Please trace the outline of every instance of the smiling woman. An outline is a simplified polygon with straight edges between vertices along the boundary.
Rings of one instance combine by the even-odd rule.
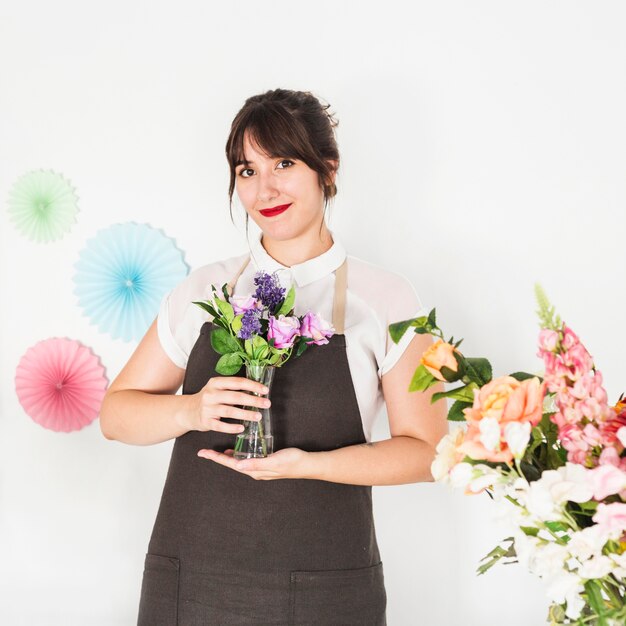
[[[277,89],[248,99],[234,120],[225,150],[231,171],[230,200],[235,189],[246,213],[262,230],[249,252],[199,267],[162,299],[159,315],[107,393],[99,420],[105,437],[143,446],[176,437],[160,505],[146,556],[138,620],[140,626],[174,624],[346,624],[380,626],[386,624],[387,595],[373,517],[371,486],[430,481],[435,445],[447,431],[445,406],[430,403],[431,394],[444,390],[441,383],[422,393],[408,393],[409,383],[423,353],[432,343],[430,336],[409,333],[396,345],[387,331],[390,323],[418,316],[425,311],[411,284],[402,276],[347,254],[337,234],[329,229],[324,218],[328,203],[335,195],[339,156],[333,129],[337,122],[311,93]],[[311,309],[332,322],[335,331],[329,341],[278,368],[273,384],[272,409],[276,453],[240,462],[233,458],[233,434],[242,431],[238,421],[256,419],[256,412],[238,406],[266,407],[264,386],[243,376],[219,376],[215,370],[219,356],[211,345],[212,319],[192,302],[209,298],[211,284],[227,284],[233,297],[251,294],[257,269],[276,274],[284,288],[296,286],[296,315]],[[372,443],[373,421],[385,402],[391,438]],[[182,382],[182,395],[175,395]]]

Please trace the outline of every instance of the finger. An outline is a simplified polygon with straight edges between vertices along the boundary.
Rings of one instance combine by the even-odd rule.
[[[214,387],[218,389],[237,390],[243,389],[262,394],[268,393],[269,389],[261,383],[244,377],[228,376],[217,376],[212,379]]]
[[[209,449],[202,449],[197,452],[197,456],[210,460],[230,468],[232,469],[236,469],[235,466],[236,461],[234,459],[215,450]]]
[[[253,406],[255,407],[266,408],[271,405],[271,400],[264,396],[259,396],[252,394],[237,391],[225,390],[220,390],[215,395],[215,401],[224,404],[234,405]]]
[[[237,434],[243,432],[245,428],[243,424],[233,424],[221,421],[219,418],[208,418],[208,425],[209,429],[213,431],[217,431],[230,434]]]
[[[261,419],[261,415],[258,411],[243,409],[229,405],[218,404],[214,407],[213,411],[219,418],[224,417],[241,420],[250,421],[258,421]]]

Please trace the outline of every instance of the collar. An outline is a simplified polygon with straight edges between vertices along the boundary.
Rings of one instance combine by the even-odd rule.
[[[269,255],[261,243],[262,234],[261,230],[251,244],[251,261],[257,271],[263,270],[269,273],[278,272],[279,278],[290,274],[298,287],[302,287],[323,277],[339,268],[346,259],[346,253],[345,249],[334,232],[330,231],[333,243],[330,249],[320,255],[289,267],[282,264]]]

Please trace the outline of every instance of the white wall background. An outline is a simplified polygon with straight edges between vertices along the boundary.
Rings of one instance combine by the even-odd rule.
[[[342,161],[331,224],[352,254],[407,274],[427,307],[436,306],[445,333],[465,338],[465,353],[491,358],[496,374],[541,368],[535,345],[538,330],[532,284],[539,280],[564,319],[580,334],[604,375],[611,400],[626,388],[623,372],[625,185],[626,150],[625,5],[619,2],[419,2],[221,2],[21,1],[5,3],[0,10],[0,115],[1,275],[0,554],[0,622],[4,624],[122,626],[135,624],[145,551],[160,498],[172,442],[140,448],[103,439],[97,421],[77,433],[63,434],[42,429],[22,411],[12,380],[20,357],[36,341],[57,335],[78,339],[99,354],[112,381],[136,346],[100,334],[78,309],[71,278],[78,252],[99,229],[120,221],[146,222],[175,238],[191,268],[246,250],[242,219],[233,228],[227,206],[228,170],[223,150],[231,120],[248,96],[277,87],[308,90],[330,102],[339,119],[338,135]],[[498,566],[483,576],[474,575],[479,560],[503,535],[491,519],[488,496],[466,497],[433,483],[374,488],[377,529],[385,569],[390,626],[524,626],[543,623],[548,603],[540,582],[516,566]],[[61,171],[76,186],[81,203],[77,225],[59,242],[38,245],[21,237],[8,220],[5,201],[12,183],[25,171],[40,168]],[[383,418],[374,438],[389,436]]]

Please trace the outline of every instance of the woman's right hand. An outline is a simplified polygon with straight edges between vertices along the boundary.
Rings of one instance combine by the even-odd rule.
[[[262,415],[256,411],[239,408],[235,405],[263,408],[270,407],[271,401],[267,398],[253,394],[266,394],[268,390],[262,383],[243,377],[227,376],[215,376],[209,380],[198,393],[181,396],[185,399],[181,410],[176,417],[179,424],[188,430],[207,431],[217,431],[234,434],[244,431],[243,424],[231,424],[220,420],[224,417],[240,420],[258,421]],[[244,390],[255,393],[247,393],[240,390]]]

